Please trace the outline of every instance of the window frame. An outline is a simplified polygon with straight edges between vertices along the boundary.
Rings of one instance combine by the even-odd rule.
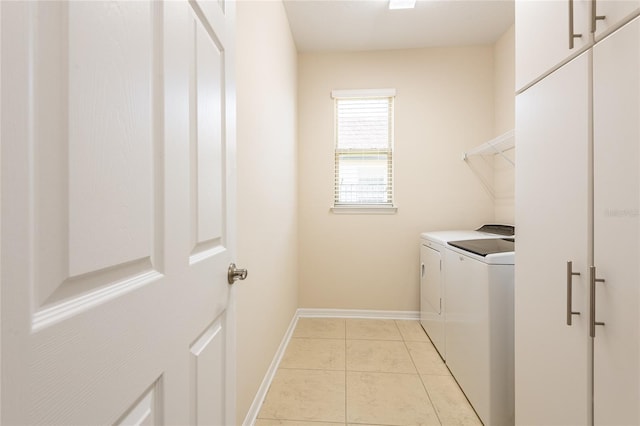
[[[397,212],[397,208],[395,204],[395,184],[394,180],[395,166],[394,162],[395,116],[394,112],[396,89],[364,89],[362,90],[332,90],[331,95],[334,105],[334,163],[333,186],[333,197],[331,211],[338,214],[393,214]],[[370,99],[373,98],[388,98],[391,104],[389,108],[389,144],[387,149],[373,148],[360,150],[350,153],[348,149],[340,149],[338,143],[338,102],[342,99]],[[339,157],[349,153],[355,155],[365,153],[378,154],[382,153],[387,155],[387,175],[390,181],[390,202],[378,203],[342,203],[338,202],[339,187],[338,183],[339,171]]]

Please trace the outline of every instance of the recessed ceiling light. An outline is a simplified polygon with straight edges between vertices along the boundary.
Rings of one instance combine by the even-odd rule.
[[[411,9],[415,7],[416,0],[389,0],[389,10],[406,9]]]

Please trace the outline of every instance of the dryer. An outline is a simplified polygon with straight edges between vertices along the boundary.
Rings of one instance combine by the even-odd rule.
[[[513,236],[515,231],[514,227],[510,225],[498,225],[486,224],[476,230],[435,231],[422,233],[420,241],[420,323],[425,330],[442,358],[446,361],[445,338],[445,325],[444,321],[446,309],[445,291],[446,259],[445,253],[447,242],[472,239],[499,238],[505,236]]]

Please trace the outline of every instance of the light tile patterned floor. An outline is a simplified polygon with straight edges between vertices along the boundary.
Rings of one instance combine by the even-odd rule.
[[[428,338],[418,321],[320,318],[300,318],[266,397],[255,426],[281,426],[430,425],[481,425],[480,421]]]

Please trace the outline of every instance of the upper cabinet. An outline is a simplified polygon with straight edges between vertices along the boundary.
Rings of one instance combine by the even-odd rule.
[[[633,19],[640,12],[640,0],[517,0],[515,15],[516,23],[515,27],[517,44],[516,55],[516,91],[521,90],[577,55]]]
[[[516,48],[516,91],[521,89],[541,76],[547,73],[570,57],[575,55],[590,45],[590,32],[591,2],[586,0],[552,0],[548,1],[530,0],[518,0],[515,14]]]
[[[612,30],[625,23],[631,18],[635,16],[640,8],[640,0],[592,0],[591,19],[591,31],[595,33],[597,40]]]

